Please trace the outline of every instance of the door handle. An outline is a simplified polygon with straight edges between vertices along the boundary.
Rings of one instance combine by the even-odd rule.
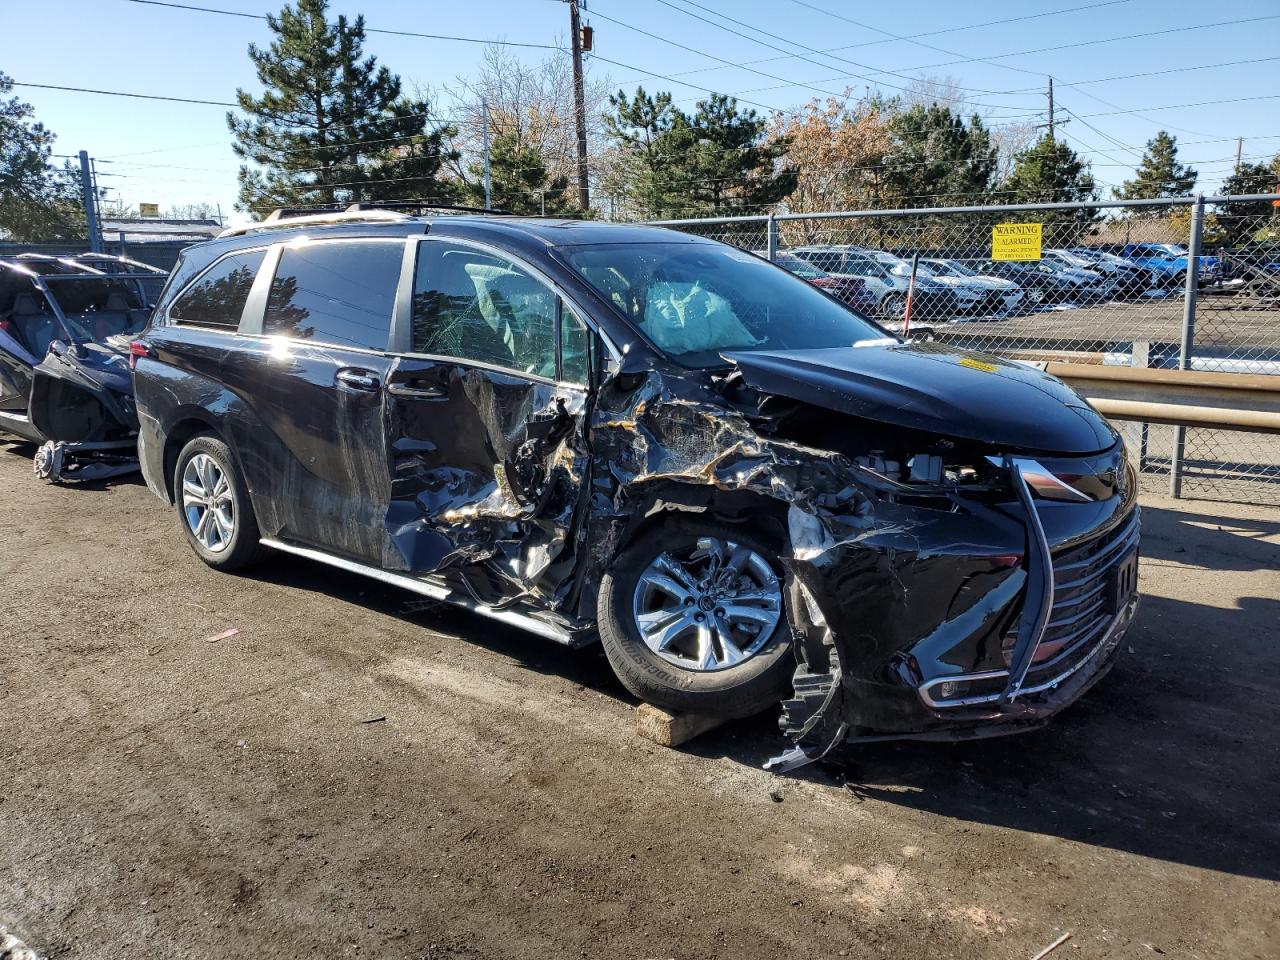
[[[380,388],[381,382],[378,376],[370,371],[358,368],[341,368],[335,374],[335,380],[340,384],[358,390],[369,392],[377,392]]]
[[[388,393],[401,397],[423,399],[446,399],[448,395],[447,389],[442,386],[433,385],[429,386],[416,386],[411,383],[394,381],[387,384]]]

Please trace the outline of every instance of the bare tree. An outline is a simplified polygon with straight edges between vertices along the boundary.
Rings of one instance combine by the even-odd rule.
[[[482,155],[483,103],[488,103],[490,143],[503,136],[519,152],[532,151],[542,158],[550,179],[573,179],[576,174],[576,139],[571,61],[567,53],[556,53],[537,63],[527,65],[502,46],[487,45],[476,76],[457,78],[456,84],[445,91],[455,102],[452,112],[458,132],[453,145],[461,154],[453,164],[455,175],[466,185],[474,180],[473,171]],[[592,78],[589,65],[584,85],[589,161],[595,174],[595,161],[605,149],[602,116],[609,89],[608,77]]]
[[[1017,165],[1019,156],[1031,147],[1041,135],[1036,125],[1031,123],[1016,122],[990,127],[990,138],[998,150],[995,182],[1004,183],[1012,174]]]
[[[216,220],[220,217],[217,205],[206,202],[198,202],[171,206],[166,212],[166,216],[173,219]]]
[[[934,105],[950,108],[959,113],[969,112],[966,108],[967,98],[964,90],[956,79],[949,75],[921,74],[909,82],[904,92],[897,98],[903,110],[916,106],[928,107]]]

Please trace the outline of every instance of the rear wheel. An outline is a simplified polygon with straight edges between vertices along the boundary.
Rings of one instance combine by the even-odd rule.
[[[641,535],[620,554],[601,584],[598,614],[599,630],[606,655],[621,682],[640,699],[667,709],[721,717],[750,716],[777,702],[788,691],[793,667],[789,630],[776,554],[759,537],[731,525],[694,519],[661,524]]]
[[[209,566],[225,571],[240,569],[258,560],[262,552],[257,524],[252,509],[246,485],[226,444],[212,434],[203,434],[190,439],[177,458],[174,477],[175,502],[187,539],[199,557]]]

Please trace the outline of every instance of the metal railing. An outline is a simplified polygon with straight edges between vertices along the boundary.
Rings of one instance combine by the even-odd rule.
[[[1203,374],[1239,378],[1240,387],[1258,376],[1280,378],[1280,193],[1084,203],[1044,203],[758,215],[658,221],[659,225],[721,240],[795,267],[795,256],[811,267],[861,280],[862,295],[855,307],[900,330],[906,282],[893,269],[915,259],[922,267],[914,296],[911,335],[1019,359],[1048,362],[1051,372],[1064,363],[1131,368],[1135,376],[1124,397],[1097,393],[1103,380],[1072,375],[1068,379],[1114,418],[1136,452],[1145,484],[1175,495],[1280,504],[1280,437],[1246,423],[1269,424],[1268,414],[1244,410],[1239,422],[1226,422],[1225,397],[1241,398],[1247,391],[1226,386],[1233,380],[1213,380],[1222,395],[1207,403],[1169,402],[1167,372],[1186,371],[1187,390],[1209,390]],[[1018,267],[992,260],[992,227],[1010,223],[1039,223],[1042,231],[1042,260]],[[1149,402],[1146,419],[1132,416]]]

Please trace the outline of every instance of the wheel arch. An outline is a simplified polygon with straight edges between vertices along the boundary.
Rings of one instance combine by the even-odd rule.
[[[749,490],[725,489],[709,485],[678,481],[664,481],[648,485],[634,504],[633,521],[626,527],[613,552],[610,562],[642,533],[656,524],[682,514],[700,515],[732,525],[751,524],[753,532],[781,555],[787,550],[789,543],[786,520],[788,503]]]
[[[174,503],[174,473],[181,451],[193,437],[202,434],[210,434],[231,445],[214,419],[208,412],[198,407],[179,410],[176,414],[174,422],[166,429],[162,456],[164,489],[170,503]],[[236,453],[232,448],[232,456]]]

